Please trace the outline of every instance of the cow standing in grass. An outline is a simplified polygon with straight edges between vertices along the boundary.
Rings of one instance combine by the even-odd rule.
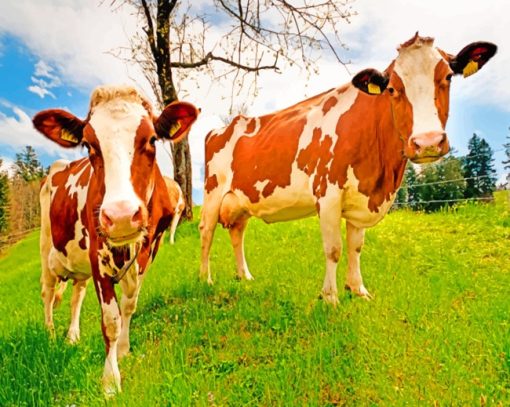
[[[92,93],[89,116],[83,121],[63,110],[48,110],[38,113],[33,120],[34,125],[42,134],[63,147],[70,148],[85,146],[88,151],[88,157],[71,163],[59,161],[53,165],[41,189],[41,251],[42,273],[41,279],[46,325],[53,331],[53,306],[62,294],[62,289],[55,291],[58,282],[70,279],[74,281],[71,305],[72,314],[68,337],[73,343],[79,339],[79,316],[88,278],[93,278],[102,313],[102,329],[106,347],[106,358],[103,376],[104,391],[108,394],[120,391],[121,381],[117,359],[129,352],[129,326],[144,275],[157,252],[161,236],[171,222],[172,212],[166,186],[155,160],[155,140],[170,139],[175,142],[184,137],[197,115],[197,109],[189,103],[176,102],[167,106],[159,117],[155,117],[148,102],[132,87],[100,87]],[[115,283],[120,283],[122,296],[119,308],[114,288]]]
[[[174,244],[175,240],[175,235],[176,229],[179,223],[180,218],[185,208],[185,202],[183,194],[181,189],[179,185],[176,181],[171,178],[164,176],[164,180],[168,191],[170,201],[173,214],[172,221],[169,230],[169,239],[171,244]]]
[[[448,116],[450,83],[455,74],[472,75],[496,53],[496,45],[485,42],[472,43],[454,56],[434,47],[432,38],[416,36],[400,46],[397,57],[384,72],[366,69],[355,75],[351,83],[328,91],[272,114],[254,118],[237,116],[228,127],[208,133],[205,144],[205,193],[200,225],[202,250],[200,275],[212,283],[209,262],[209,254],[215,228],[218,222],[229,229],[237,263],[237,273],[240,278],[252,279],[246,263],[243,246],[243,236],[249,218],[254,215],[269,223],[319,215],[326,262],[326,270],[322,293],[323,299],[335,305],[338,301],[336,271],[342,248],[340,224],[342,218],[346,218],[348,266],[346,288],[360,296],[370,299],[370,294],[364,286],[360,270],[360,255],[364,240],[364,229],[378,224],[391,206],[401,183],[408,158],[415,163],[432,163],[450,151],[445,129]]]

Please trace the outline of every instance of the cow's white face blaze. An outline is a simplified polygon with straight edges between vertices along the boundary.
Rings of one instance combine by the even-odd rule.
[[[435,102],[437,101],[438,86],[444,86],[443,80],[446,80],[449,87],[448,74],[451,78],[452,72],[437,49],[432,46],[432,41],[418,39],[411,45],[400,49],[399,55],[395,62],[393,74],[398,76],[402,82],[407,101],[411,105],[412,113],[412,128],[404,150],[406,155],[415,162],[425,162],[434,161],[448,152],[449,148],[444,125],[440,118],[440,109],[446,109],[446,116],[448,107]],[[436,73],[441,63],[446,68],[444,74],[445,78],[441,78],[439,84],[436,80]],[[390,90],[393,82],[390,80]]]
[[[91,153],[101,155],[96,160],[100,159],[101,163],[93,162],[94,168],[101,164],[104,176],[104,196],[99,211],[99,219],[100,225],[112,244],[118,244],[123,245],[142,238],[144,229],[147,225],[147,210],[144,203],[136,193],[134,188],[132,171],[142,171],[148,169],[133,165],[139,154],[151,154],[152,151],[136,151],[135,145],[137,136],[146,139],[150,138],[151,134],[142,134],[138,131],[143,120],[148,120],[146,110],[138,103],[115,99],[97,106],[93,109],[89,123],[94,132],[85,132],[84,142],[89,142]],[[94,134],[95,140],[88,141],[88,134]],[[148,149],[155,149],[149,143],[145,143]],[[93,142],[98,142],[95,148]],[[96,147],[100,151],[93,151]],[[155,134],[153,128],[151,133]]]

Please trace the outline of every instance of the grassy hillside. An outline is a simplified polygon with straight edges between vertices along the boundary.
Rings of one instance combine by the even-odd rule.
[[[199,242],[197,222],[179,227],[174,248],[165,243],[142,288],[138,310],[132,321],[132,354],[120,363],[124,392],[106,404],[123,406],[190,405],[427,405],[508,405],[510,401],[510,211],[505,193],[498,195],[497,205],[465,206],[457,211],[426,215],[402,211],[389,214],[381,224],[368,231],[361,264],[366,285],[375,298],[370,303],[341,292],[339,306],[335,310],[317,299],[323,281],[324,267],[317,219],[270,225],[254,220],[250,223],[246,238],[248,260],[255,282],[234,281],[235,264],[227,233],[218,228],[212,254],[213,288],[198,282]],[[104,356],[97,300],[90,284],[82,313],[82,341],[73,347],[63,341],[69,319],[70,288],[55,316],[57,338],[51,341],[43,327],[43,310],[39,292],[38,234],[32,234],[0,258],[0,405],[104,405],[100,385]],[[345,257],[338,275],[339,287],[343,287]]]

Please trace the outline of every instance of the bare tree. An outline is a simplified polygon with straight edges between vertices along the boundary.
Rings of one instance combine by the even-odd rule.
[[[332,53],[339,63],[345,65],[345,61],[340,58],[339,51],[344,45],[340,39],[339,22],[348,20],[355,14],[350,4],[355,0],[300,0],[296,1],[278,0],[112,0],[111,7],[131,7],[138,16],[142,30],[130,38],[130,48],[117,50],[117,56],[140,66],[161,107],[177,99],[179,94],[175,84],[195,73],[207,73],[215,80],[228,79],[231,84],[230,94],[231,108],[235,97],[243,90],[253,94],[257,92],[257,74],[264,70],[278,71],[282,64],[297,64],[311,73],[323,49]],[[180,185],[187,200],[186,218],[191,220],[191,163],[188,141],[184,141],[173,147],[174,178]]]

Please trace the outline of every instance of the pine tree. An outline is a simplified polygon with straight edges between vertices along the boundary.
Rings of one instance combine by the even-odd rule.
[[[397,193],[395,201],[394,209],[397,209],[405,207],[409,207],[416,210],[417,203],[420,199],[415,186],[414,186],[417,182],[417,174],[413,165],[409,161],[404,174],[404,178],[400,188]]]
[[[416,171],[414,166],[409,162],[405,175],[405,180],[407,187],[407,199],[408,205],[412,210],[417,210],[419,206],[419,202],[421,199],[419,192],[416,186],[418,182],[418,175]]]
[[[468,153],[464,159],[463,165],[464,175],[466,179],[466,188],[464,194],[465,198],[492,197],[496,182],[496,171],[494,167],[493,151],[485,140],[474,133],[468,144]]]
[[[462,163],[460,159],[454,156],[455,152],[453,147],[448,156],[439,162],[426,166],[418,176],[418,183],[415,187],[420,202],[417,207],[428,212],[436,211],[444,207],[455,205],[463,197],[465,186],[462,170]]]
[[[21,153],[16,153],[15,170],[15,175],[21,178],[27,182],[38,180],[42,178],[45,174],[45,171],[38,159],[36,152],[32,146],[25,146],[25,149]]]
[[[507,182],[506,186],[509,190],[510,188],[510,133],[509,133],[506,138],[508,139],[508,142],[503,144],[504,150],[505,148],[505,153],[507,158],[501,162],[504,164],[504,169],[508,171],[507,174],[506,178]]]

